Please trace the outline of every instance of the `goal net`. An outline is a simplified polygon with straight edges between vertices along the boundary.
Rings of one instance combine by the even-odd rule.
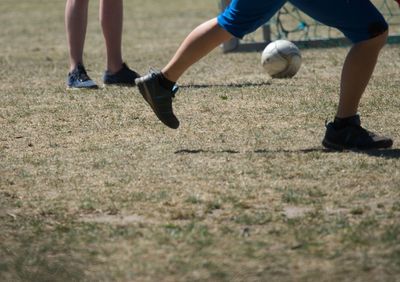
[[[269,42],[279,39],[287,39],[293,42],[300,47],[327,47],[348,44],[348,42],[338,30],[323,25],[306,15],[289,3],[286,3],[274,16],[270,21],[253,33],[246,36],[241,40],[235,38],[227,42],[222,45],[223,52],[252,51],[262,51]],[[392,0],[371,0],[382,13],[390,26],[390,30],[389,43],[400,43],[400,8],[396,1]],[[223,10],[229,5],[230,0],[220,0],[220,9]]]

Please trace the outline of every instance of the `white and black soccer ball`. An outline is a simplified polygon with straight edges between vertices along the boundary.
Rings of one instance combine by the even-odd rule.
[[[273,78],[291,78],[297,73],[300,68],[302,60],[301,54],[299,48],[293,43],[287,40],[277,40],[268,44],[262,53],[261,62],[263,67],[269,75]]]

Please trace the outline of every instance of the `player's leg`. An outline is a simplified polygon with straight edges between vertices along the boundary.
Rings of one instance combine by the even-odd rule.
[[[340,101],[337,116],[343,118],[355,115],[357,110],[360,99],[369,81],[375,66],[380,51],[386,41],[387,35],[387,25],[382,17],[368,0],[329,0],[325,1],[313,0],[293,0],[292,3],[314,18],[323,23],[340,29],[354,44],[347,56],[343,67],[340,94]]]
[[[339,29],[354,43],[347,56],[344,63],[341,76],[339,105],[336,115],[335,122],[328,125],[328,129],[324,141],[325,146],[338,149],[343,148],[355,148],[362,149],[391,147],[392,143],[391,139],[374,135],[361,128],[359,117],[357,113],[360,100],[370,79],[376,64],[378,56],[387,39],[387,24],[382,16],[370,1],[362,0],[329,0],[325,1],[315,0],[291,0],[293,4],[320,22]]]
[[[138,77],[137,73],[129,69],[127,65],[123,62],[122,53],[122,43],[123,21],[123,0],[100,0],[99,17],[105,41],[107,58],[107,69],[103,77],[104,83],[107,85],[113,84],[122,85],[134,85],[134,80]]]
[[[69,55],[69,72],[67,80],[67,85],[69,89],[84,88],[96,88],[97,86],[87,75],[83,65],[83,52],[86,33],[87,23],[88,6],[89,0],[66,0],[65,17],[65,24],[67,36],[67,40]]]
[[[76,68],[77,64],[83,64],[83,52],[86,33],[87,24],[87,20],[88,6],[89,0],[66,0],[65,18],[65,22],[67,37],[68,48],[69,52],[70,70],[71,71]]]
[[[123,0],[101,0],[100,3],[99,13],[99,17],[105,41],[106,46],[107,60],[107,69],[112,72],[117,72],[121,68],[123,63],[122,56],[122,40],[123,18]]]
[[[362,94],[363,94],[368,84],[374,70],[379,54],[387,39],[387,31],[384,32],[368,40],[357,43],[351,48],[346,57],[343,67],[341,77],[340,97],[339,104],[336,116],[339,118],[344,118],[352,116],[356,114]]]
[[[163,75],[170,81],[176,82],[180,77],[188,68],[210,52],[222,43],[232,38],[233,36],[219,25],[216,17],[200,25],[191,32],[182,43],[171,60],[169,62],[162,70]]]
[[[259,0],[233,0],[229,6],[221,15],[202,24],[193,30],[185,39],[169,63],[162,70],[162,72],[153,72],[137,80],[137,83],[141,92],[145,99],[150,105],[160,120],[168,126],[172,128],[177,128],[179,123],[172,111],[171,98],[174,94],[173,88],[175,83],[184,72],[192,65],[205,56],[212,50],[224,42],[235,36],[240,38],[256,29],[267,21],[283,4],[284,0],[265,1]]]
[[[107,57],[107,69],[104,73],[103,78],[104,85],[124,85],[131,86],[135,85],[135,79],[139,77],[139,74],[132,70],[123,62],[122,55],[122,39],[123,17],[124,12],[123,7],[123,0],[101,0],[100,2],[99,17],[106,45]]]

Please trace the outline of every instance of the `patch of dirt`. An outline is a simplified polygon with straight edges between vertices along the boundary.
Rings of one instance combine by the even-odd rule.
[[[307,213],[311,211],[312,209],[313,208],[294,206],[288,206],[283,209],[283,213],[286,217],[286,218],[290,219],[302,217]]]
[[[92,223],[102,223],[116,225],[127,225],[139,223],[151,223],[153,222],[141,216],[132,214],[133,215],[100,215],[96,216],[84,217],[80,219],[81,222]]]

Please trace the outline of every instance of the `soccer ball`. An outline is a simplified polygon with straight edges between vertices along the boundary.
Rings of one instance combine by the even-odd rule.
[[[293,43],[287,40],[276,40],[267,45],[262,53],[261,60],[262,65],[269,75],[273,78],[291,78],[297,73],[300,68],[302,59],[300,51],[297,46]]]

